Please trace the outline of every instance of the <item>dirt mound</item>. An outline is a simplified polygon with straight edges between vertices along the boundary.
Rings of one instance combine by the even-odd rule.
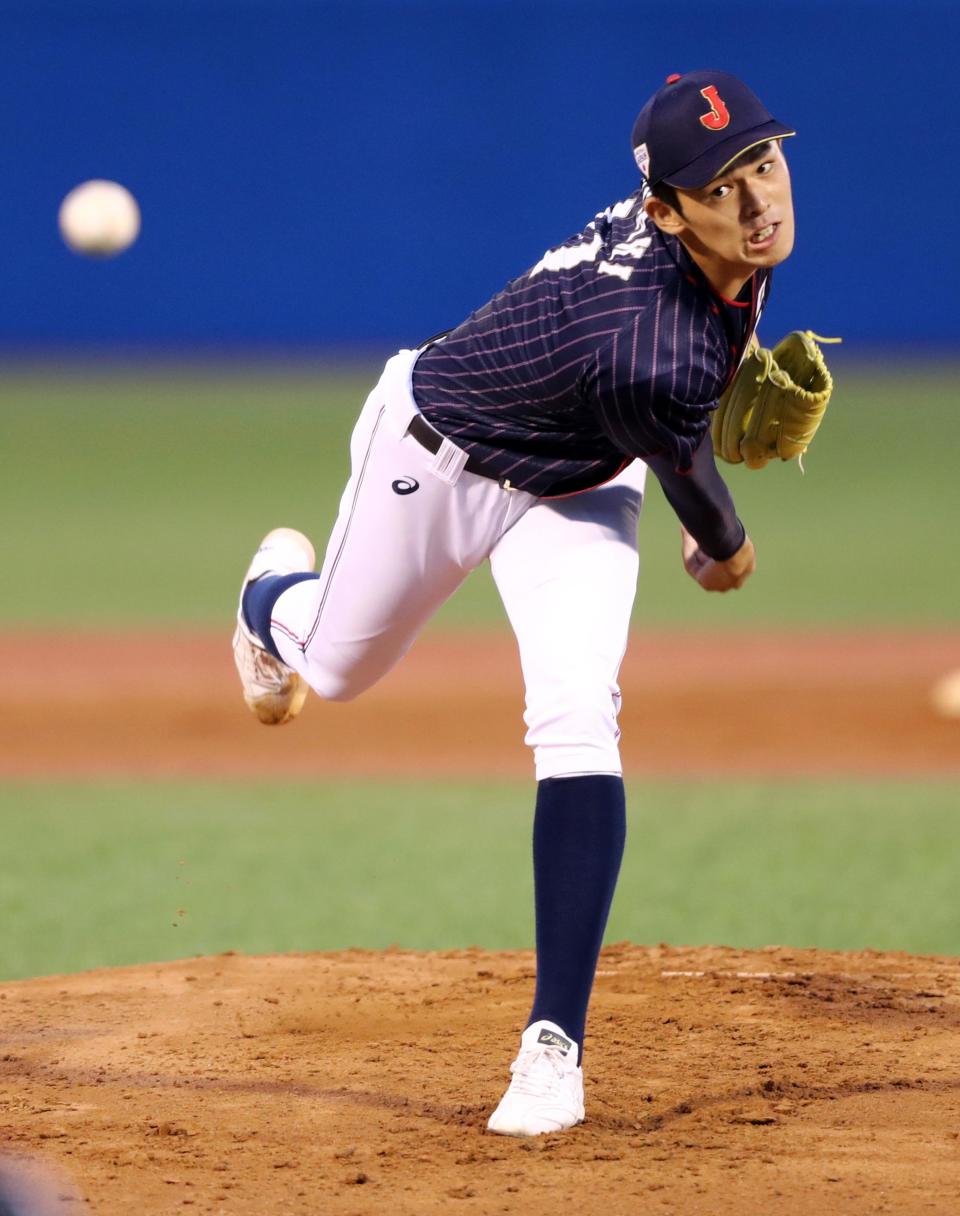
[[[523,691],[514,641],[501,634],[428,634],[384,682],[351,705],[330,705],[311,698],[296,725],[278,730],[261,728],[241,703],[225,628],[222,633],[114,635],[27,633],[0,635],[0,664],[6,679],[0,710],[0,777],[356,776],[530,777],[533,768],[523,740]],[[642,632],[633,637],[623,669],[622,749],[627,772],[660,775],[911,775],[960,773],[960,722],[938,718],[929,701],[934,680],[960,665],[960,635],[953,633],[815,633],[788,641],[774,635]]]
[[[622,944],[603,952],[586,1047],[587,1123],[562,1135],[523,1141],[490,1136],[483,1122],[500,1095],[532,992],[533,955],[469,950],[437,954],[402,952],[210,958],[0,985],[0,1148],[40,1156],[72,1175],[95,1213],[147,1212],[398,1214],[463,1213],[658,1212],[727,1214],[922,1213],[955,1211],[960,1183],[960,962],[941,958],[803,951],[645,948]]]

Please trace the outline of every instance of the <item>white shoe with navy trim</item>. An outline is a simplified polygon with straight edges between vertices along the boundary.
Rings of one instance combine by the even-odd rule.
[[[268,533],[255,554],[244,577],[237,615],[237,624],[233,639],[234,660],[240,677],[245,702],[261,723],[274,725],[286,723],[302,710],[309,686],[298,673],[268,652],[259,638],[246,624],[242,610],[243,594],[248,584],[263,576],[313,571],[315,562],[315,554],[311,542],[301,533],[291,528],[277,528]]]
[[[582,1068],[578,1066],[579,1046],[555,1023],[542,1020],[532,1024],[523,1032],[519,1054],[511,1066],[512,1080],[502,1100],[488,1121],[487,1130],[503,1135],[532,1136],[563,1131],[584,1120],[584,1097]]]

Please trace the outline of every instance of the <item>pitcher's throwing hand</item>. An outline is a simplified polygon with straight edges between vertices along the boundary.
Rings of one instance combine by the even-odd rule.
[[[747,535],[741,547],[727,560],[719,560],[708,557],[700,548],[693,536],[681,525],[683,563],[687,573],[707,591],[724,592],[740,588],[756,568],[755,548]]]

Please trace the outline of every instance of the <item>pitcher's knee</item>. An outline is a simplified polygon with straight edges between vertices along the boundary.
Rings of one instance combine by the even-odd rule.
[[[310,686],[317,695],[324,700],[335,702],[348,702],[356,698],[370,686],[371,681],[362,679],[354,673],[334,671],[311,663],[304,675]]]
[[[620,732],[617,721],[620,704],[619,688],[572,685],[553,689],[551,694],[529,700],[525,717],[528,727],[526,742],[533,749],[537,779],[585,773],[622,773],[619,749]]]

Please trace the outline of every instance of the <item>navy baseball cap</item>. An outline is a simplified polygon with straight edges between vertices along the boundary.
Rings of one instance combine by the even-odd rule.
[[[699,189],[718,176],[743,152],[767,141],[795,135],[795,131],[776,120],[748,87],[736,77],[724,72],[704,70],[669,76],[664,86],[650,98],[635,121],[632,137],[634,156],[639,169],[651,186],[663,182],[676,188]]]

